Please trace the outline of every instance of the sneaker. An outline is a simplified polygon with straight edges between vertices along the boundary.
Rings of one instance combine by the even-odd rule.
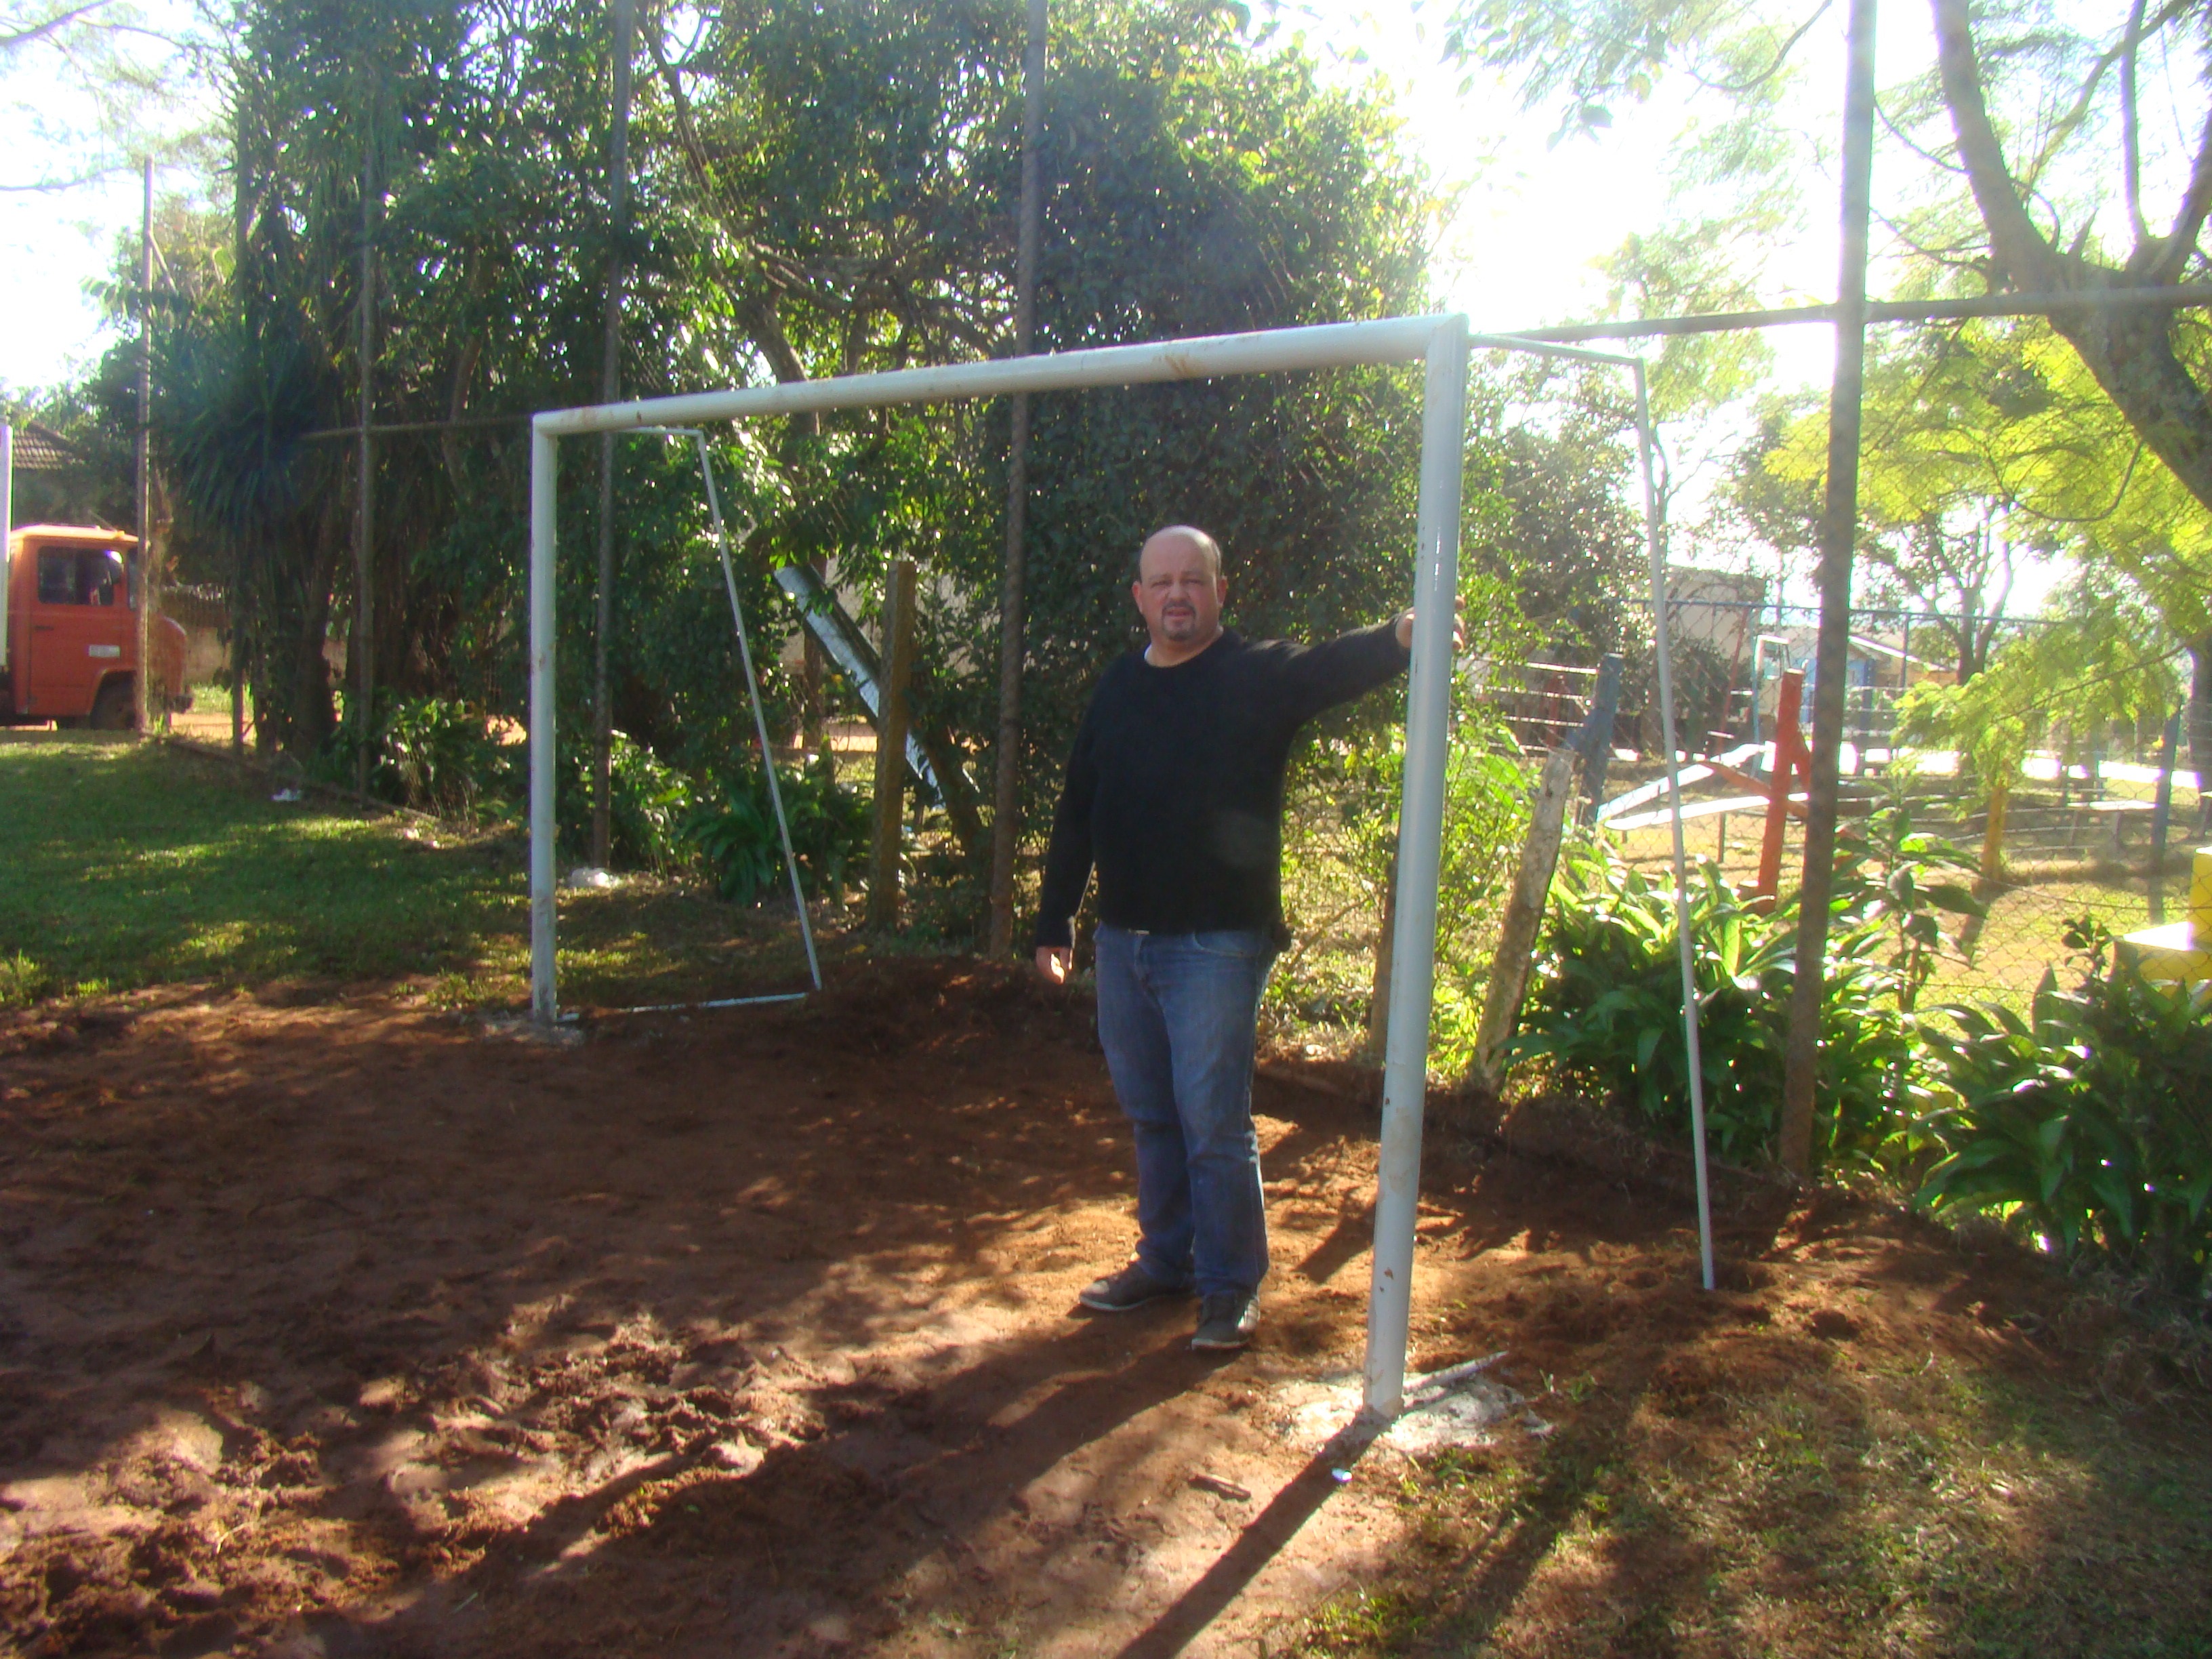
[[[1233,1351],[1246,1347],[1254,1337],[1260,1319],[1257,1294],[1233,1292],[1206,1296],[1201,1303],[1199,1322],[1191,1342],[1194,1351]]]
[[[1188,1293],[1188,1283],[1158,1279],[1139,1261],[1133,1259],[1120,1271],[1094,1282],[1079,1293],[1079,1303],[1085,1308],[1101,1313],[1116,1313],[1132,1310],[1163,1298]]]

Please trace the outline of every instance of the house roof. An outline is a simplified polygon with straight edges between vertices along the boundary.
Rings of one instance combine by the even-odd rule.
[[[59,471],[80,469],[88,465],[88,459],[75,444],[37,422],[27,422],[14,428],[12,434],[12,465],[18,471]]]

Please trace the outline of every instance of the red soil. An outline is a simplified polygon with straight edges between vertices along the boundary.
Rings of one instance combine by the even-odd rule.
[[[1270,1077],[1258,1085],[1276,1264],[1256,1348],[1224,1363],[1188,1352],[1187,1304],[1104,1320],[1074,1316],[1074,1293],[1131,1243],[1129,1152],[1080,1003],[972,963],[905,962],[868,969],[799,1008],[607,1021],[560,1045],[370,997],[315,1006],[176,995],[0,1022],[0,1624],[33,1654],[1128,1654],[1239,1650],[1388,1559],[1407,1525],[1381,1451],[1340,1486],[1290,1430],[1279,1386],[1358,1365],[1364,1336],[1373,1125],[1365,1108]],[[1951,1346],[2032,1370],[2045,1363],[1999,1315],[2027,1279],[1972,1264],[1934,1230],[1849,1206],[1734,1225],[1724,1294],[1698,1293],[1688,1213],[1561,1166],[1496,1155],[1435,1133],[1416,1298],[1417,1366],[1506,1349],[1510,1380],[1632,1363],[1662,1401],[1693,1397],[1719,1368],[1819,1365],[1838,1345]]]

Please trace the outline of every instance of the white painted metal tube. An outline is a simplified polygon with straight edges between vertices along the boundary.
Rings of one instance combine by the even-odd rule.
[[[634,428],[823,411],[830,410],[1232,375],[1410,361],[1422,357],[1439,326],[1455,324],[1463,330],[1465,319],[1430,316],[1320,325],[1105,348],[750,387],[541,412],[533,418],[536,431],[557,436]]]
[[[1638,368],[1641,367],[1642,359],[1627,354],[1613,353],[1513,335],[1470,335],[1470,344],[1474,349],[1515,351],[1591,363]]]
[[[12,586],[10,558],[12,521],[12,426],[0,422],[0,669],[5,669],[9,663],[9,590]]]
[[[704,434],[694,431],[691,435],[700,463],[727,595],[732,610],[757,737],[812,985],[817,991],[822,989],[822,981],[806,905],[781,795],[734,573],[728,538]]]
[[[606,1010],[607,1015],[627,1016],[672,1012],[685,1012],[805,1001],[809,994],[803,992],[788,993],[720,999],[699,1001],[636,1006]]]
[[[528,737],[531,769],[529,797],[531,834],[530,864],[532,1010],[538,1021],[550,1025],[557,1017],[556,973],[556,690],[554,671],[556,633],[557,444],[552,434],[533,428],[532,444],[529,581]]]
[[[1634,386],[1653,598],[1658,690],[1669,799],[1679,957],[1684,998],[1684,1016],[1703,1285],[1709,1292],[1716,1285],[1709,1184],[1698,1006],[1688,911],[1686,855],[1673,696],[1665,561],[1660,530],[1645,373],[1640,359],[1634,362]]]
[[[1468,349],[1465,319],[1454,316],[1433,325],[1427,349],[1417,532],[1413,633],[1397,863],[1398,890],[1387,1037],[1364,1394],[1366,1409],[1384,1419],[1396,1415],[1403,1402],[1431,1017],[1456,603]]]

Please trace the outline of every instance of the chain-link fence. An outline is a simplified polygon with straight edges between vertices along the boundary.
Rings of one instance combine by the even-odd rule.
[[[1841,796],[1844,829],[1881,805],[1904,806],[1916,831],[1947,842],[1968,864],[1963,876],[1986,914],[1960,921],[1929,994],[2025,999],[2051,967],[2065,977],[2067,924],[2087,917],[2121,934],[2166,918],[2182,890],[2200,816],[2195,771],[2162,746],[2164,720],[2077,734],[2066,752],[2030,754],[1992,838],[1987,792],[1951,753],[1915,752],[1899,740],[1897,706],[1909,687],[1954,684],[2038,621],[1868,608],[1851,616]],[[1676,668],[1677,738],[1685,753],[1686,840],[1692,859],[1717,864],[1728,880],[1749,885],[1759,875],[1768,811],[1765,779],[1792,681],[1808,723],[1817,611],[1755,601],[1689,598],[1669,605]],[[1660,865],[1671,859],[1671,817],[1661,783],[1654,676],[1629,664],[1610,728],[1613,750],[1597,806],[1610,841],[1632,864]],[[1597,676],[1591,667],[1544,661],[1486,667],[1486,694],[1527,746],[1554,744],[1588,718]],[[1787,888],[1802,863],[1802,819],[1790,816],[1784,826],[1778,878]],[[2153,847],[2161,783],[2166,798],[2163,848]]]
[[[2060,806],[2054,790],[2014,796],[2001,874],[1985,876],[1978,868],[1987,811],[1966,794],[1917,787],[1895,795],[1859,796],[1855,805],[1896,799],[1911,814],[1915,830],[1948,840],[1974,866],[1957,877],[1984,908],[1981,917],[1947,917],[1948,941],[1923,1000],[1989,998],[2023,1004],[2049,969],[2068,978],[2066,934],[2069,923],[2090,917],[2117,935],[2141,928],[2178,907],[2187,880],[2188,842],[2179,836],[2166,855],[2161,906],[2153,906],[2153,881],[2142,816],[2098,811],[2094,803]],[[1765,819],[1764,805],[1690,817],[1684,828],[1690,860],[1717,864],[1729,881],[1747,886],[1758,878]],[[1627,828],[1608,830],[1607,838],[1626,860],[1657,872],[1671,860],[1671,829],[1663,808],[1631,816]],[[1802,863],[1802,824],[1793,817],[1787,822],[1780,863],[1781,885],[1793,886]]]
[[[2068,925],[2087,918],[2120,935],[2179,914],[2200,814],[2189,757],[2163,771],[2160,723],[2112,727],[2065,755],[2033,754],[2009,787],[1998,838],[1990,838],[1987,788],[1954,755],[1913,750],[1898,741],[1896,705],[1909,685],[1949,683],[2036,623],[1868,609],[1853,615],[1840,806],[1846,836],[1881,806],[1902,806],[1915,833],[1936,838],[1958,862],[1948,878],[1972,893],[1983,914],[1945,918],[1947,939],[1922,1003],[1988,999],[2024,1004],[2049,969],[2069,981]],[[1525,815],[1498,809],[1500,793],[1525,801],[1544,752],[1586,730],[1604,734],[1586,750],[1582,816],[1620,857],[1664,880],[1673,850],[1649,644],[1622,664],[1612,715],[1593,714],[1603,678],[1597,664],[1556,658],[1473,663],[1455,765],[1487,781],[1455,810],[1489,801],[1481,824],[1461,823],[1458,874],[1446,871],[1439,951],[1440,1034],[1480,1000],[1495,940],[1495,914],[1525,830]],[[1670,606],[1688,855],[1748,891],[1762,873],[1776,726],[1787,714],[1789,676],[1808,721],[1812,691],[1804,684],[1818,617],[1810,609],[1689,598]],[[1340,1052],[1361,1047],[1369,1036],[1395,822],[1395,772],[1387,758],[1343,751],[1317,757],[1293,788],[1285,843],[1285,896],[1295,939],[1269,995],[1279,1036]],[[1774,874],[1783,890],[1795,886],[1802,860],[1802,817],[1785,813]],[[2170,822],[2161,872],[2154,868],[2152,826],[2163,777]]]

